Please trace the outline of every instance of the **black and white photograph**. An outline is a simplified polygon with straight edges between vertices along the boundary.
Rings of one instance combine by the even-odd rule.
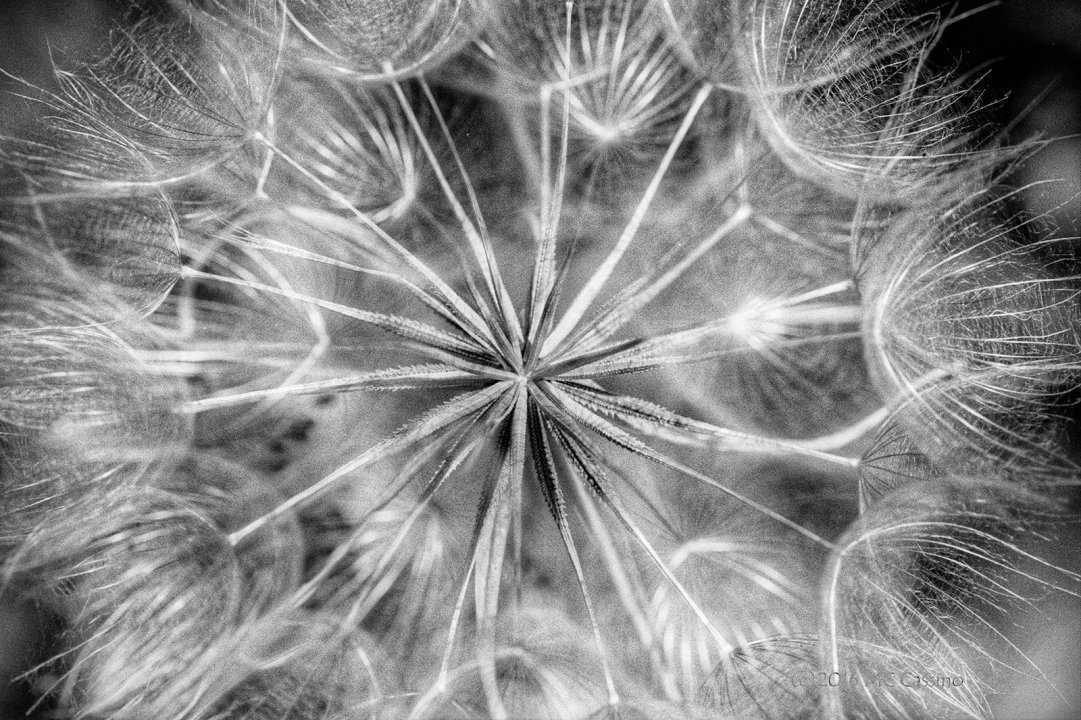
[[[1076,0],[25,0],[0,3],[0,720],[1077,720],[1081,713],[1081,4]]]

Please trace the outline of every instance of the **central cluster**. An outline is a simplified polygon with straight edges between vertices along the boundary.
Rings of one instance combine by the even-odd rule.
[[[550,602],[544,586],[559,588],[558,638],[565,648],[593,646],[598,698],[617,706],[622,693],[606,636],[633,634],[650,650],[646,662],[673,697],[694,696],[702,682],[749,643],[808,626],[795,577],[809,573],[835,545],[812,527],[823,519],[796,515],[754,479],[777,462],[843,476],[855,486],[858,458],[836,453],[881,422],[885,409],[866,403],[862,415],[821,422],[803,407],[789,412],[797,437],[758,431],[753,418],[772,402],[825,403],[822,391],[800,375],[822,346],[852,344],[863,313],[836,250],[824,239],[799,236],[756,198],[755,176],[746,158],[755,138],[718,139],[700,117],[726,109],[709,101],[718,91],[704,83],[663,94],[663,111],[637,117],[638,129],[657,150],[631,159],[574,152],[597,128],[573,122],[601,81],[607,96],[643,92],[644,98],[616,102],[642,111],[675,76],[676,57],[654,37],[647,45],[650,65],[619,72],[618,58],[600,75],[568,65],[530,101],[506,107],[511,135],[539,137],[539,146],[520,148],[518,201],[536,196],[528,249],[503,241],[519,218],[485,218],[502,195],[472,178],[466,151],[448,128],[493,112],[483,99],[452,120],[426,79],[392,83],[382,96],[369,89],[346,103],[350,121],[304,127],[302,153],[261,133],[260,192],[273,200],[283,171],[293,177],[287,191],[320,193],[328,209],[285,204],[296,234],[288,242],[256,221],[227,236],[243,258],[218,253],[182,267],[191,301],[224,284],[254,297],[281,297],[307,318],[319,341],[284,378],[263,389],[217,392],[188,404],[189,411],[213,421],[213,412],[291,398],[393,391],[414,411],[383,438],[341,462],[228,536],[236,547],[293,515],[329,504],[350,517],[351,531],[309,575],[297,597],[308,603],[320,581],[355,572],[350,591],[320,602],[378,627],[403,593],[421,595],[424,622],[443,617],[447,634],[434,687],[415,711],[455,700],[454,679],[474,666],[490,712],[505,717],[503,653],[524,643],[522,619]],[[379,208],[360,209],[332,182],[360,161],[390,174],[401,192]],[[405,355],[409,360],[357,373],[342,366],[352,326],[381,330],[384,338],[357,345],[379,359]],[[777,384],[723,403],[724,373],[753,371],[755,366],[781,377]],[[818,243],[818,261],[792,265],[788,246]],[[456,668],[461,634],[473,634],[478,660]],[[381,516],[405,500],[394,528],[376,529]],[[712,145],[735,170],[718,173],[705,148]],[[614,602],[630,625],[613,635],[610,615]],[[604,17],[598,39],[630,31]],[[727,424],[716,420],[743,404],[752,415]],[[741,537],[763,535],[759,549],[729,539],[737,530]],[[428,551],[460,565],[437,569]],[[513,284],[504,280],[500,258],[516,270]],[[275,121],[288,128],[288,108],[276,111]],[[535,503],[543,501],[551,521],[540,521]],[[806,430],[832,424],[837,429],[809,436]],[[443,580],[412,576],[421,566]],[[457,232],[448,233],[440,216],[453,220]],[[592,140],[614,153],[607,136]],[[540,119],[514,118],[528,110]]]

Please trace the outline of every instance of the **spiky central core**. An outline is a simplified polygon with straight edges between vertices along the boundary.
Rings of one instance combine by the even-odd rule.
[[[339,127],[325,141],[304,141],[308,156],[262,132],[255,137],[264,155],[261,184],[273,192],[276,172],[284,170],[324,205],[288,205],[287,216],[318,237],[306,246],[255,233],[226,238],[246,259],[183,269],[191,285],[226,283],[245,293],[289,300],[307,317],[319,342],[293,373],[270,388],[215,394],[191,403],[194,413],[306,395],[392,391],[411,394],[415,414],[387,435],[229,536],[234,545],[276,520],[381,468],[391,468],[388,479],[371,487],[349,544],[359,544],[371,518],[406,497],[411,504],[349,609],[349,618],[373,611],[412,552],[407,539],[440,497],[475,493],[476,509],[449,631],[439,685],[444,685],[469,588],[473,587],[478,657],[494,717],[501,716],[494,670],[497,623],[517,598],[500,597],[505,573],[521,574],[524,525],[534,515],[523,507],[523,485],[542,497],[578,585],[598,649],[610,698],[616,695],[571,520],[599,541],[605,569],[646,645],[654,648],[641,598],[619,555],[627,543],[662,577],[668,593],[697,627],[700,662],[716,661],[746,641],[742,628],[719,627],[679,576],[679,568],[715,545],[690,545],[671,556],[640,522],[643,509],[662,519],[662,482],[679,482],[789,534],[830,549],[832,543],[727,478],[678,458],[671,447],[692,447],[715,453],[784,457],[852,470],[859,461],[833,452],[882,420],[881,409],[844,432],[801,441],[757,434],[677,411],[661,389],[649,395],[621,390],[625,375],[649,381],[681,367],[745,352],[790,375],[786,351],[811,344],[850,338],[861,313],[851,281],[824,274],[796,289],[741,298],[725,313],[677,305],[643,320],[703,265],[725,263],[725,248],[756,240],[755,232],[782,232],[738,184],[702,200],[709,219],[663,230],[664,243],[642,231],[661,196],[686,192],[665,184],[692,128],[716,89],[712,85],[687,83],[673,56],[649,39],[657,71],[625,84],[644,97],[626,99],[632,109],[662,97],[661,112],[640,114],[617,138],[609,128],[591,128],[580,116],[599,99],[574,96],[603,73],[588,67],[579,83],[571,54],[561,59],[564,81],[540,91],[540,148],[521,165],[535,171],[530,189],[533,250],[522,294],[508,288],[476,189],[435,96],[422,77],[409,86],[390,81],[382,94],[367,90],[351,110],[367,135],[357,139]],[[599,222],[615,234],[581,242],[585,224],[597,221],[589,201],[570,207],[572,117],[606,147],[638,132],[660,144],[637,190],[622,191],[618,224]],[[324,315],[375,331],[372,344],[412,358],[357,372],[332,367],[330,376],[308,381],[337,341]],[[418,187],[421,161],[443,217],[455,224],[451,263],[409,233],[395,234],[415,203],[432,202]],[[398,179],[402,195],[381,208],[362,210],[335,184],[352,171],[342,149]],[[274,257],[353,279],[357,291],[327,297],[277,268]],[[335,550],[305,587],[333,574],[349,555]],[[781,582],[750,572],[751,580],[773,597],[789,597]],[[416,213],[419,228],[444,235],[444,220],[427,222],[426,208]],[[678,393],[700,408],[707,388],[680,387]],[[679,535],[671,523],[660,519],[662,534]],[[424,315],[406,316],[400,308],[421,306]],[[416,106],[418,96],[428,114],[426,127]],[[570,15],[563,42],[571,45]]]
[[[747,197],[734,192],[721,206],[720,220],[696,237],[682,238],[638,274],[627,276],[625,256],[643,241],[640,230],[688,133],[713,90],[708,84],[687,95],[687,105],[641,193],[628,207],[625,224],[601,256],[588,259],[564,229],[571,101],[565,100],[557,153],[541,138],[539,207],[534,216],[534,248],[524,302],[512,300],[474,189],[444,121],[437,122],[459,175],[457,189],[401,84],[391,84],[399,119],[380,106],[382,141],[400,161],[414,145],[423,156],[461,233],[457,251],[460,273],[453,282],[382,225],[402,208],[392,202],[385,215],[362,211],[289,150],[261,134],[268,184],[274,168],[283,167],[335,205],[333,210],[295,206],[288,213],[312,231],[345,239],[358,252],[344,260],[334,245],[304,247],[251,233],[228,241],[255,259],[252,271],[222,262],[220,272],[186,266],[183,274],[195,284],[222,283],[294,302],[309,318],[320,342],[285,381],[267,389],[217,394],[191,403],[194,412],[302,395],[377,391],[418,391],[417,398],[440,397],[400,427],[230,536],[237,545],[255,531],[379,465],[400,468],[359,520],[360,534],[369,518],[411,492],[414,505],[373,570],[375,587],[406,550],[404,540],[441,493],[453,492],[468,467],[495,467],[481,479],[467,570],[457,599],[460,608],[472,581],[482,661],[491,663],[505,565],[518,574],[523,521],[523,484],[531,469],[578,581],[599,646],[600,636],[571,524],[572,508],[595,537],[610,538],[603,517],[614,517],[625,538],[641,550],[703,630],[716,659],[746,639],[718,627],[677,576],[674,561],[663,556],[626,502],[653,504],[652,493],[614,459],[618,454],[685,482],[825,548],[830,542],[733,484],[678,459],[655,442],[744,454],[777,455],[852,469],[858,460],[831,453],[881,420],[881,410],[844,433],[801,441],[758,435],[686,415],[648,398],[613,390],[613,378],[662,372],[738,352],[778,359],[786,348],[843,336],[861,316],[847,279],[764,298],[751,297],[727,314],[685,324],[682,309],[664,316],[669,328],[634,331],[644,313],[707,257],[761,220]],[[425,360],[304,381],[335,342],[322,313],[377,330]],[[301,290],[278,271],[266,271],[276,256],[357,279],[360,292],[332,300]],[[416,318],[386,311],[366,286],[384,282],[435,316]],[[609,539],[609,571],[616,586],[630,586]],[[348,554],[336,551],[315,578],[327,577]],[[441,109],[422,78],[419,87],[437,118]],[[453,648],[457,621],[451,624],[444,674]],[[543,103],[541,125],[548,128],[553,103]],[[349,611],[355,616],[376,601],[368,598]],[[632,618],[644,613],[625,592]],[[415,167],[416,157],[398,165]]]
[[[289,299],[310,312],[323,343],[304,360],[309,368],[332,341],[318,310],[386,332],[426,361],[300,383],[301,372],[272,388],[206,397],[191,404],[196,412],[295,395],[391,390],[450,393],[401,427],[230,536],[235,545],[261,527],[356,477],[358,472],[415,450],[418,457],[405,463],[365,517],[370,517],[411,488],[416,502],[387,553],[376,564],[375,577],[392,566],[406,536],[444,488],[453,487],[462,469],[485,461],[499,469],[481,481],[465,583],[472,578],[481,646],[493,647],[503,566],[520,562],[507,540],[522,536],[522,484],[531,469],[580,584],[590,616],[594,615],[570,522],[570,507],[576,508],[595,535],[606,537],[602,507],[653,563],[709,636],[715,654],[726,654],[742,640],[717,628],[627,508],[623,495],[648,497],[613,459],[614,452],[680,478],[827,548],[831,543],[784,514],[757,501],[736,486],[693,467],[653,445],[654,440],[715,451],[787,456],[852,469],[858,461],[829,452],[846,444],[852,433],[803,442],[757,435],[684,415],[655,401],[610,390],[612,378],[674,368],[736,352],[771,354],[816,334],[828,339],[859,319],[859,305],[834,300],[853,291],[849,280],[745,303],[727,315],[687,325],[669,314],[670,330],[622,333],[705,257],[756,220],[748,200],[731,197],[720,222],[692,240],[683,239],[637,277],[620,276],[619,288],[605,292],[631,247],[642,242],[639,231],[690,128],[713,90],[705,85],[693,95],[618,236],[601,258],[587,261],[588,272],[582,279],[580,251],[562,238],[563,190],[566,185],[570,100],[563,103],[563,127],[556,159],[548,149],[541,152],[541,205],[534,219],[535,247],[526,300],[517,307],[507,286],[473,189],[444,122],[439,122],[466,191],[464,200],[453,185],[401,84],[392,84],[398,107],[461,229],[462,278],[453,287],[434,268],[287,151],[261,135],[269,167],[284,165],[351,215],[304,207],[289,212],[312,229],[346,237],[379,262],[373,267],[265,237],[245,237],[237,241],[244,250],[299,259],[321,267],[387,282],[433,312],[434,322],[367,307],[367,294],[334,301],[300,291],[286,281],[260,282],[247,273],[230,274],[185,267],[185,276],[199,282],[224,283]],[[324,577],[346,556],[338,552],[317,577]],[[418,81],[435,114],[440,110],[423,80]],[[628,582],[614,563],[608,568],[617,584]],[[874,426],[877,414],[855,429]],[[397,128],[394,139],[400,146],[404,130]],[[452,625],[448,659],[456,630]]]

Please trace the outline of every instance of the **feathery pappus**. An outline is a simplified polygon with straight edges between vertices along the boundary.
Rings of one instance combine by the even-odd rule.
[[[170,0],[134,3],[106,58],[57,75],[57,90],[43,95],[49,127],[29,140],[4,139],[0,265],[0,590],[43,606],[58,627],[48,658],[29,671],[41,716],[66,720],[702,720],[991,718],[995,686],[1007,674],[1043,675],[1006,631],[1014,611],[1044,597],[1079,598],[1081,579],[1034,549],[1064,527],[1081,472],[1067,438],[1067,410],[1081,384],[1081,268],[1075,250],[1018,210],[1010,173],[1027,155],[981,118],[982,97],[934,60],[942,31],[965,16],[910,12],[903,3],[773,0]]]

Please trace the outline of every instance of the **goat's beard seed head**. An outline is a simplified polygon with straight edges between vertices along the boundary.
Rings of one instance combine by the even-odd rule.
[[[1,151],[22,180],[5,198],[0,410],[4,457],[0,528],[4,586],[40,602],[59,618],[58,652],[35,670],[42,701],[63,718],[600,718],[986,717],[988,684],[1006,667],[1039,674],[997,634],[1026,592],[1078,594],[1078,577],[1029,555],[1022,528],[1046,532],[1078,470],[1066,454],[1055,405],[1081,377],[1077,261],[1014,215],[993,188],[1019,151],[980,145],[968,94],[927,68],[942,20],[852,4],[611,0],[584,2],[174,1],[116,37],[117,51],[83,73],[63,74],[49,134]]]

